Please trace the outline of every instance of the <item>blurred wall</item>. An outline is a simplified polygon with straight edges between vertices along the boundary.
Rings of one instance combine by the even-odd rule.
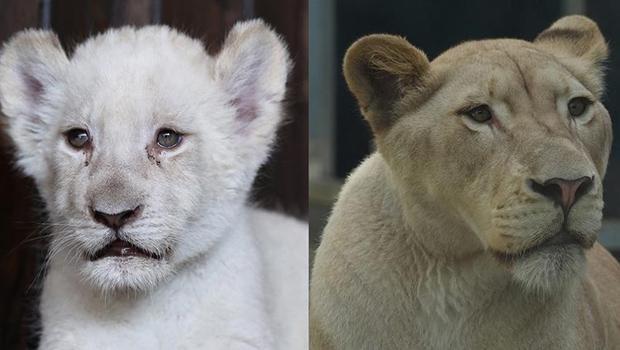
[[[288,119],[282,124],[274,154],[261,170],[254,184],[253,200],[261,206],[285,212],[305,219],[308,210],[307,153],[308,126],[307,115],[308,104],[307,81],[307,0],[301,0],[186,0],[182,1],[166,0],[110,0],[0,0],[0,40],[3,41],[19,30],[31,27],[48,27],[58,33],[64,47],[69,53],[79,43],[90,35],[124,24],[142,25],[157,23],[170,25],[204,41],[210,53],[217,53],[231,25],[244,18],[261,17],[285,38],[295,65],[290,78],[286,105]],[[0,349],[20,349],[33,348],[37,341],[34,329],[37,323],[36,311],[42,259],[45,253],[45,226],[40,224],[45,219],[32,182],[19,174],[12,165],[11,146],[4,133],[0,132],[0,199],[0,261]]]

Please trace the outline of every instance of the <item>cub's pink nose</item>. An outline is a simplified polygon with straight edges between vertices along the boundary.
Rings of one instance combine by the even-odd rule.
[[[579,199],[592,190],[594,178],[585,176],[574,180],[570,180],[559,178],[553,178],[541,184],[533,180],[530,181],[532,190],[550,199],[562,207],[565,215],[570,209]]]

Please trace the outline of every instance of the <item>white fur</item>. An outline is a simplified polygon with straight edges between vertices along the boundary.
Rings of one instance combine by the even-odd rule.
[[[114,29],[85,41],[69,59],[52,32],[27,30],[16,35],[5,45],[0,61],[0,101],[16,146],[18,165],[35,180],[46,205],[53,230],[48,266],[41,302],[43,327],[41,349],[133,349],[137,348],[186,349],[298,349],[307,347],[307,224],[247,207],[245,203],[258,167],[266,161],[281,115],[281,106],[290,62],[283,42],[263,22],[256,20],[235,25],[217,57],[207,56],[201,44],[169,28],[158,26]],[[89,256],[115,239],[114,231],[94,221],[88,208],[112,214],[139,206],[144,207],[140,217],[117,232],[118,237],[163,256],[161,260],[142,258],[107,258],[90,261]],[[92,137],[92,149],[76,150],[68,145],[63,133],[73,128],[87,129]],[[184,134],[182,144],[170,150],[157,148],[155,138],[160,128],[172,128]]]

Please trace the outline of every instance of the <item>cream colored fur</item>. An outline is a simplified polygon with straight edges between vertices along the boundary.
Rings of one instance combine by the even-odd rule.
[[[620,265],[596,241],[602,220],[602,183],[612,141],[611,120],[600,100],[603,88],[601,63],[607,57],[607,46],[596,24],[583,16],[569,16],[556,22],[533,42],[508,39],[467,42],[452,48],[431,62],[404,39],[388,35],[374,35],[362,38],[348,50],[344,65],[345,78],[374,134],[378,151],[366,159],[347,179],[323,234],[312,271],[310,312],[311,349],[620,349]],[[566,214],[552,200],[533,190],[532,183],[554,178],[575,179],[584,176],[593,177],[592,185]],[[594,101],[582,116],[572,117],[567,110],[568,100],[582,96]],[[476,123],[464,111],[485,103],[494,113],[491,122]],[[560,234],[580,243],[553,243]]]

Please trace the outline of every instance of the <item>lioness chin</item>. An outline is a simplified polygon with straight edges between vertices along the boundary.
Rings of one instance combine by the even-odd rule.
[[[16,151],[17,164],[34,179],[45,203],[51,225],[51,242],[40,306],[42,321],[40,349],[304,349],[307,345],[307,326],[303,311],[307,306],[307,225],[285,216],[252,208],[245,203],[257,169],[266,160],[279,123],[290,61],[284,44],[276,34],[259,19],[234,25],[217,57],[208,55],[200,42],[167,27],[121,28],[107,31],[81,43],[70,57],[65,54],[55,33],[31,29],[18,33],[6,43],[0,57],[0,101]]]
[[[596,241],[602,218],[602,185],[612,140],[611,120],[600,100],[603,90],[603,62],[607,56],[607,45],[596,24],[583,16],[562,17],[532,42],[509,39],[463,42],[429,62],[424,53],[399,36],[373,35],[362,38],[350,47],[344,60],[344,76],[374,134],[377,150],[352,173],[341,192],[330,217],[317,252],[312,273],[310,316],[312,349],[620,349],[620,266]]]

